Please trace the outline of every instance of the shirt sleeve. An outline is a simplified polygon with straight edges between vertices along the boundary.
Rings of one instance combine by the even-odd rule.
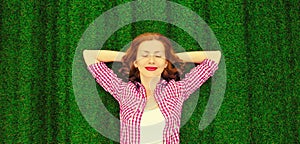
[[[204,83],[205,83],[205,81],[211,77],[218,68],[218,64],[211,60],[207,59],[204,60],[204,61],[197,66],[192,69],[191,70],[189,73],[185,74],[185,76],[182,80],[177,82],[182,88],[182,94],[184,101]]]
[[[108,92],[120,103],[121,98],[121,94],[123,90],[126,86],[126,83],[119,78],[117,76],[110,68],[108,68],[104,62],[100,62],[98,63],[92,64],[88,66],[88,69],[96,80],[99,85],[104,88],[104,90]]]

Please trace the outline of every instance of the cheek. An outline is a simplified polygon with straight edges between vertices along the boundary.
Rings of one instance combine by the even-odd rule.
[[[146,65],[147,63],[145,59],[140,59],[137,63],[138,68],[139,67],[142,67]]]
[[[158,64],[159,66],[165,68],[166,64],[167,64],[165,60],[164,61],[160,61]]]

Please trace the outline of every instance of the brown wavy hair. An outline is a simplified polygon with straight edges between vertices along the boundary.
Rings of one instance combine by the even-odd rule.
[[[158,33],[145,33],[136,37],[132,42],[130,46],[127,50],[125,54],[122,58],[122,66],[119,70],[119,72],[124,76],[122,77],[127,77],[129,74],[129,78],[128,80],[132,82],[141,82],[140,79],[140,74],[138,68],[134,67],[134,64],[133,64],[136,59],[137,55],[137,51],[140,44],[145,41],[156,40],[161,41],[165,48],[166,60],[168,63],[167,67],[164,70],[161,75],[161,77],[167,81],[169,81],[173,79],[176,81],[180,80],[180,76],[181,76],[184,65],[183,61],[176,55],[175,54],[174,50],[170,41],[168,38]]]

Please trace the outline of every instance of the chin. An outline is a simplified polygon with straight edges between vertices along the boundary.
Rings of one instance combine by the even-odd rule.
[[[150,78],[154,78],[161,77],[161,73],[158,73],[148,72],[143,75]]]

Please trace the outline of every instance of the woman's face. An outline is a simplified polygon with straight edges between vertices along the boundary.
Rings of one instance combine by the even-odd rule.
[[[165,53],[165,48],[162,42],[161,42],[157,40],[147,40],[149,41],[145,41],[140,44],[137,51],[137,57],[135,62],[134,60],[134,66],[137,67],[140,72],[140,75],[146,77],[160,77],[162,72],[163,72],[164,68],[166,68],[167,64]]]

